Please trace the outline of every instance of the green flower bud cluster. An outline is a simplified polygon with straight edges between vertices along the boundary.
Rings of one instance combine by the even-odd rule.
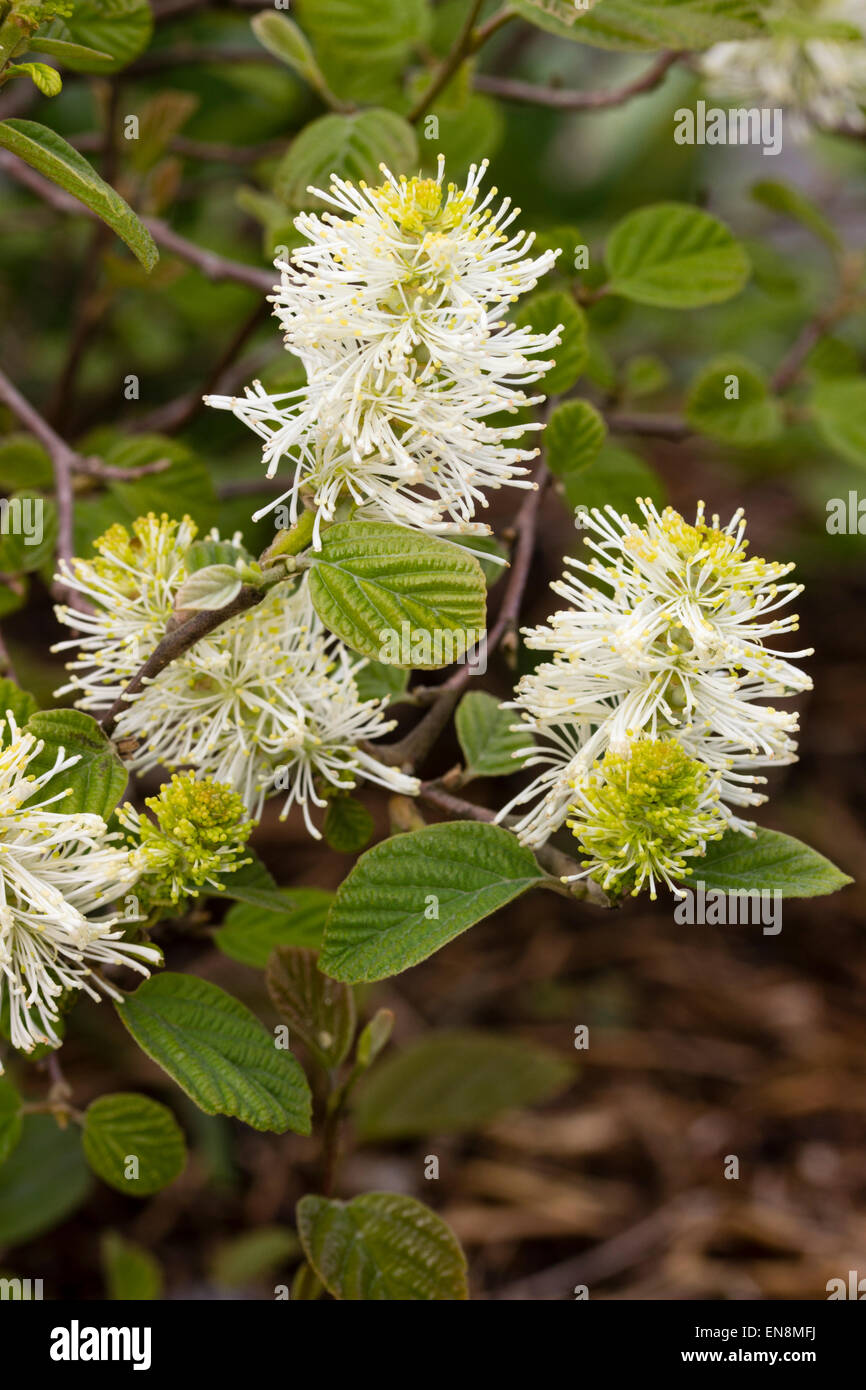
[[[590,861],[586,868],[608,892],[637,895],[646,883],[654,899],[658,880],[664,881],[674,892],[678,892],[675,882],[692,872],[686,860],[705,853],[707,841],[721,838],[727,826],[727,816],[719,798],[718,781],[703,762],[690,758],[677,740],[645,737],[635,739],[623,753],[610,749],[594,765],[586,780],[576,786],[576,801],[570,808],[567,823]]]
[[[218,876],[232,872],[250,860],[241,856],[254,824],[247,816],[242,799],[230,786],[207,779],[197,780],[193,773],[175,774],[161,789],[158,796],[147,798],[145,804],[155,819],[149,819],[130,806],[125,806],[120,813],[121,821],[133,836],[132,861],[141,874],[138,886],[151,907],[158,905],[176,905],[184,898],[196,896],[206,885],[218,892],[225,890]]]

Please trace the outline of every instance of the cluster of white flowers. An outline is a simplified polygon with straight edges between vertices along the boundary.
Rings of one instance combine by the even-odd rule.
[[[139,750],[128,760],[134,770],[190,768],[199,776],[233,786],[251,814],[257,817],[268,794],[285,793],[282,817],[300,805],[310,835],[320,838],[309,808],[327,806],[324,788],[352,789],[360,777],[406,795],[418,792],[418,780],[384,764],[360,746],[392,730],[379,699],[360,699],[355,677],[366,662],[354,656],[323,625],[312,607],[305,579],[292,592],[286,584],[275,587],[255,608],[228,621],[196,643],[130,699],[116,721],[114,737],[123,746]],[[77,647],[79,655],[69,666],[71,681],[57,694],[75,692],[78,706],[96,714],[109,708],[161,636],[172,613],[175,595],[186,576],[182,555],[195,534],[194,524],[149,516],[134,523],[132,535],[116,526],[96,543],[97,560],[74,559],[63,580],[97,606],[91,615],[59,607],[59,620],[86,633],[59,647]],[[159,584],[150,581],[154,564],[174,547],[174,563],[165,565]]]
[[[719,97],[753,105],[784,108],[797,138],[806,134],[812,125],[866,129],[866,5],[863,0],[803,0],[798,4],[778,4],[770,8],[766,17],[771,28],[776,22],[779,32],[763,39],[718,43],[701,58],[701,68],[711,91]],[[835,25],[859,31],[860,38],[807,37],[807,28],[823,26],[830,36]]]
[[[516,828],[525,844],[539,846],[573,814],[583,835],[593,815],[586,795],[606,780],[604,762],[609,753],[612,767],[643,741],[639,757],[644,773],[655,757],[702,818],[716,805],[688,852],[701,854],[704,842],[728,828],[749,832],[753,825],[730,809],[760,804],[761,769],[796,760],[797,714],[765,703],[810,689],[810,679],[791,662],[812,652],[782,653],[766,643],[798,628],[796,615],[776,616],[803,586],[782,582],[793,566],[748,557],[742,510],[722,530],[717,516],[707,521],[701,503],[693,526],[669,506],[661,514],[650,500],[639,500],[643,527],[608,508],[585,515],[592,560],[566,559],[570,571],[552,589],[571,606],[552,615],[548,625],[524,631],[528,647],[555,654],[519,682],[514,706],[539,740],[527,763],[545,768],[500,814],[530,804]],[[661,744],[675,740],[689,761],[710,775],[686,786],[681,765],[672,768]],[[670,873],[658,872],[673,888]]]
[[[440,158],[437,179],[396,178],[382,165],[385,182],[375,189],[333,176],[329,193],[310,189],[337,211],[298,215],[295,225],[310,243],[277,264],[282,277],[273,297],[288,349],[301,360],[308,382],[301,390],[271,395],[256,381],[241,398],[212,396],[207,403],[230,411],[262,437],[269,478],[287,455],[295,474],[291,487],[259,516],[290,499],[290,519],[296,519],[303,494],[312,497],[317,512],[315,546],[320,522],[332,520],[341,504],[359,508],[359,516],[393,522],[429,532],[484,532],[490,529],[473,521],[489,490],[508,484],[526,487],[524,463],[536,454],[513,445],[529,426],[493,420],[544,399],[525,395],[522,387],[539,379],[552,363],[537,358],[560,343],[560,330],[541,335],[505,322],[510,306],[553,266],[557,252],[528,257],[535,235],[508,231],[519,213],[507,197],[494,211],[495,187],[479,202],[479,187],[488,163],[471,167],[465,188],[443,187],[444,161]]]
[[[37,774],[28,770],[45,745],[31,733],[18,730],[11,712],[0,723],[0,864],[0,1008],[9,1008],[9,1035],[13,1046],[29,1053],[38,1044],[60,1045],[57,1027],[65,994],[80,990],[98,1000],[100,990],[119,1000],[120,992],[94,970],[109,965],[123,965],[144,974],[162,958],[157,948],[123,940],[131,919],[114,914],[109,905],[132,889],[138,876],[127,849],[115,845],[121,836],[110,832],[101,815],[63,812],[64,790],[39,799],[47,784],[80,761],[59,749],[51,767]]]

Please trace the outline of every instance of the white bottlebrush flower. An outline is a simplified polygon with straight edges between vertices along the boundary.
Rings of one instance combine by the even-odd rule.
[[[741,104],[784,108],[791,121],[794,134],[800,139],[812,124],[829,127],[847,126],[866,130],[866,6],[862,0],[803,0],[798,4],[778,4],[770,8],[766,17],[769,24],[791,21],[848,25],[861,32],[861,39],[806,38],[780,27],[778,34],[755,40],[725,42],[714,46],[702,56],[700,65],[710,92],[721,100],[734,100]]]
[[[326,806],[321,787],[353,788],[361,778],[405,794],[416,794],[418,781],[381,762],[360,745],[386,735],[393,727],[379,700],[360,700],[354,676],[366,663],[351,655],[338,639],[327,632],[312,606],[305,580],[293,593],[287,585],[277,586],[257,607],[230,620],[191,647],[132,698],[116,720],[115,739],[139,750],[129,760],[132,770],[144,771],[159,766],[171,771],[188,769],[238,790],[249,813],[259,816],[265,796],[284,794],[283,815],[298,803],[312,835],[318,837],[309,808]],[[62,690],[78,694],[77,705],[99,715],[113,704],[130,677],[157,645],[173,607],[176,591],[186,575],[180,548],[170,577],[159,587],[160,623],[140,596],[149,586],[145,575],[137,573],[127,588],[114,581],[115,556],[126,556],[130,535],[119,526],[96,544],[111,581],[93,576],[85,562],[74,560],[71,571],[96,606],[87,619],[87,636],[60,645],[78,647],[78,656],[68,666],[70,681]],[[194,533],[163,519],[160,532],[186,546]],[[77,628],[79,614],[59,607],[58,618]],[[155,552],[143,547],[134,553],[143,568]]]
[[[68,665],[73,680],[56,694],[79,691],[78,707],[90,711],[107,709],[160,640],[173,609],[175,593],[185,577],[184,554],[197,535],[197,526],[187,516],[180,522],[151,513],[136,520],[130,530],[117,523],[94,542],[95,558],[74,558],[70,563],[60,560],[58,579],[87,599],[89,611],[83,612],[64,606],[56,607],[57,619],[75,630],[76,636],[54,646],[54,652],[77,648],[80,655]]]
[[[105,965],[122,965],[144,974],[162,958],[157,948],[123,940],[130,919],[112,913],[109,905],[132,888],[138,877],[127,850],[114,845],[120,836],[111,833],[100,815],[63,812],[64,792],[40,799],[47,782],[79,761],[79,755],[67,756],[59,749],[53,767],[35,776],[27,768],[45,746],[30,733],[19,731],[10,712],[0,723],[0,735],[5,734],[5,745],[0,751],[0,1007],[8,1001],[11,1043],[16,1048],[29,1052],[38,1044],[59,1045],[60,998],[67,992],[81,990],[98,1000],[100,990],[119,1000],[118,990],[94,971]]]
[[[556,253],[529,256],[535,235],[508,231],[519,212],[507,198],[494,211],[495,187],[479,202],[479,186],[488,165],[472,166],[465,188],[443,187],[444,160],[440,159],[437,179],[397,179],[383,166],[386,181],[376,189],[332,177],[330,192],[311,190],[337,211],[299,215],[295,224],[309,243],[280,263],[281,281],[273,297],[287,347],[304,365],[308,384],[296,391],[271,395],[257,382],[240,398],[208,397],[208,404],[231,411],[265,440],[264,459],[272,477],[285,456],[294,470],[293,484],[273,507],[290,498],[294,520],[302,490],[312,493],[322,520],[332,519],[340,499],[359,505],[369,515],[426,530],[469,530],[487,490],[507,484],[526,486],[524,463],[536,454],[513,444],[526,429],[491,419],[543,400],[526,395],[522,388],[540,378],[551,363],[538,358],[559,344],[559,330],[541,335],[505,322],[508,309],[552,267]]]
[[[777,615],[802,589],[783,580],[794,566],[748,557],[742,510],[722,530],[717,516],[708,523],[701,503],[693,526],[669,506],[660,514],[650,500],[638,501],[645,523],[641,527],[607,507],[607,516],[595,509],[585,517],[592,560],[566,559],[570,571],[551,587],[571,606],[554,614],[547,625],[525,631],[528,647],[554,654],[519,682],[515,705],[539,742],[528,762],[545,768],[511,805],[533,805],[518,830],[528,844],[541,844],[564,821],[575,788],[609,748],[622,753],[639,733],[676,739],[686,753],[718,776],[722,801],[735,807],[760,804],[758,769],[793,762],[796,757],[797,714],[766,703],[812,688],[810,679],[792,663],[812,651],[783,653],[767,643],[798,628],[796,615]],[[732,817],[731,825],[744,830],[749,823]]]

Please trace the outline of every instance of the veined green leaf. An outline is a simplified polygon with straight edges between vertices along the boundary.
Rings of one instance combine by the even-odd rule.
[[[107,818],[122,796],[128,781],[128,772],[98,722],[90,715],[78,710],[56,709],[37,712],[30,717],[25,729],[44,742],[44,747],[31,761],[28,771],[36,776],[51,770],[61,749],[69,756],[77,755],[78,761],[66,770],[58,772],[40,792],[40,801],[49,798],[62,790],[68,790],[64,799],[52,808],[70,813],[87,812]]]
[[[340,887],[327,920],[320,968],[337,979],[352,983],[387,978],[423,960],[479,920],[516,898],[544,877],[533,856],[504,828],[475,822],[453,822],[395,836],[366,852]]]
[[[356,1018],[354,996],[351,988],[324,975],[318,970],[316,952],[282,945],[273,952],[267,968],[266,981],[271,1000],[283,1020],[289,1025],[290,1036],[297,1035],[324,1069],[330,1070],[340,1065],[348,1053],[354,1037]]]
[[[694,873],[683,883],[690,888],[700,881],[707,887],[726,891],[749,890],[780,892],[783,897],[812,897],[833,893],[854,881],[824,856],[796,839],[776,831],[760,828],[753,839],[740,832],[728,831],[720,841],[709,843],[705,857],[694,861]]]
[[[694,308],[723,301],[740,292],[750,275],[750,263],[745,250],[725,225],[712,215],[688,205],[670,202],[639,208],[619,222],[608,239],[605,256],[612,292],[639,303],[664,308]]]
[[[258,1130],[310,1134],[310,1088],[297,1061],[287,1051],[276,1049],[274,1040],[244,1005],[212,983],[196,977],[166,972],[148,979],[115,1007],[122,1021],[145,1052],[164,1069],[205,1113],[233,1115]]]
[[[146,1197],[167,1186],[183,1172],[187,1158],[186,1143],[179,1125],[170,1110],[147,1097],[132,1093],[117,1093],[100,1097],[89,1105],[85,1113],[83,1132],[83,1145],[85,1156],[93,1171],[109,1185],[126,1194]]]
[[[158,250],[149,232],[123,198],[100,177],[84,157],[55,132],[33,121],[10,118],[0,123],[0,144],[56,184],[73,195],[100,218],[128,245],[145,269],[151,270],[159,258]]]
[[[298,1230],[310,1265],[335,1299],[350,1301],[447,1301],[468,1299],[465,1258],[454,1234],[434,1212],[413,1198],[389,1193],[369,1193],[345,1203],[311,1195],[302,1198],[297,1207]]]
[[[502,708],[494,697],[484,692],[468,692],[461,701],[456,714],[456,730],[465,761],[466,775],[472,778],[506,776],[520,770],[522,760],[515,754],[533,747],[533,739],[529,730],[515,732],[513,727],[518,721],[516,711]]]

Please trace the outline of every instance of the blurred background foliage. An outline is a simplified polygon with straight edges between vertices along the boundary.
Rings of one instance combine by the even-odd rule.
[[[772,823],[815,844],[853,873],[864,854],[863,537],[827,532],[827,502],[861,488],[866,457],[866,315],[846,313],[816,345],[782,404],[767,403],[766,384],[808,321],[836,300],[840,243],[856,254],[864,249],[866,142],[819,134],[770,160],[758,149],[676,145],[673,113],[701,96],[700,77],[686,58],[653,89],[609,110],[570,112],[502,99],[485,91],[485,78],[503,76],[560,90],[613,89],[641,77],[653,54],[591,47],[521,19],[502,27],[432,102],[437,132],[404,121],[466,21],[467,0],[295,0],[291,12],[315,53],[316,81],[276,55],[255,7],[166,0],[90,0],[78,38],[115,55],[101,73],[64,71],[63,93],[49,100],[21,79],[3,89],[0,114],[43,121],[82,151],[140,214],[162,219],[196,246],[259,269],[297,238],[291,220],[338,161],[349,175],[373,178],[382,157],[399,172],[433,168],[441,151],[456,182],[473,160],[491,159],[490,179],[522,208],[522,223],[565,252],[546,289],[581,290],[589,331],[589,362],[575,392],[607,415],[609,438],[588,468],[565,473],[546,500],[525,620],[543,621],[562,553],[578,547],[572,509],[653,494],[691,512],[699,496],[724,516],[745,505],[756,552],[797,560],[804,584],[804,644],[818,647],[799,769],[784,769],[785,797],[774,801]],[[825,1279],[856,1267],[866,1245],[862,888],[839,900],[786,907],[784,932],[771,940],[745,928],[676,928],[667,905],[630,905],[613,917],[543,899],[507,910],[406,976],[375,989],[375,1005],[394,1009],[402,1062],[440,1030],[472,1030],[543,1047],[535,1077],[502,1054],[489,1083],[502,1102],[429,1125],[376,1117],[369,1097],[345,1176],[346,1193],[384,1187],[433,1200],[470,1250],[475,1295],[560,1299],[584,1281],[597,1297],[822,1297]],[[123,467],[170,458],[167,471],[130,483],[77,479],[76,549],[110,524],[150,509],[184,513],[262,549],[273,530],[249,515],[268,498],[255,441],[232,417],[199,408],[204,391],[237,389],[254,377],[289,388],[300,380],[255,287],[216,277],[167,248],[149,276],[100,224],[60,213],[0,170],[0,359],[8,375],[77,449]],[[45,1280],[51,1296],[267,1297],[299,1258],[287,1213],[305,1185],[306,1141],[255,1134],[180,1102],[194,1160],[181,1180],[147,1202],[92,1188],[48,1120],[35,1125],[0,1175],[0,1264]],[[683,313],[591,294],[604,281],[602,250],[612,227],[630,210],[667,199],[696,204],[721,217],[746,245],[754,270],[746,289],[725,303]],[[50,609],[50,544],[23,575],[6,553],[0,615],[21,683],[49,705],[62,668],[48,650],[59,635]],[[63,1058],[78,1094],[164,1085],[106,1009],[78,1009]],[[254,961],[211,944],[213,921],[194,915],[172,946],[174,964],[225,984],[267,1020],[273,1012]],[[334,889],[352,862],[266,817],[255,843],[280,883]],[[43,450],[2,412],[0,488],[51,491],[51,465]],[[733,433],[700,392],[708,368],[736,361],[759,412]],[[826,383],[855,383],[841,428],[814,408]],[[405,1097],[434,1064],[426,1057],[392,1084]],[[741,1182],[722,1180],[722,1155],[741,1155]],[[514,674],[498,664],[487,687],[505,697]],[[433,755],[439,773],[459,756],[449,737]],[[383,797],[364,793],[380,832],[387,822]],[[444,1094],[458,1096],[465,1059],[461,1049]],[[589,247],[589,268],[574,281],[574,247]],[[575,1025],[591,1028],[590,1050],[574,1054]],[[514,510],[506,497],[491,512],[500,531]],[[440,1155],[439,1182],[423,1179],[427,1154]],[[501,786],[480,784],[489,805],[502,800]],[[578,1056],[579,1076],[553,1069]]]

